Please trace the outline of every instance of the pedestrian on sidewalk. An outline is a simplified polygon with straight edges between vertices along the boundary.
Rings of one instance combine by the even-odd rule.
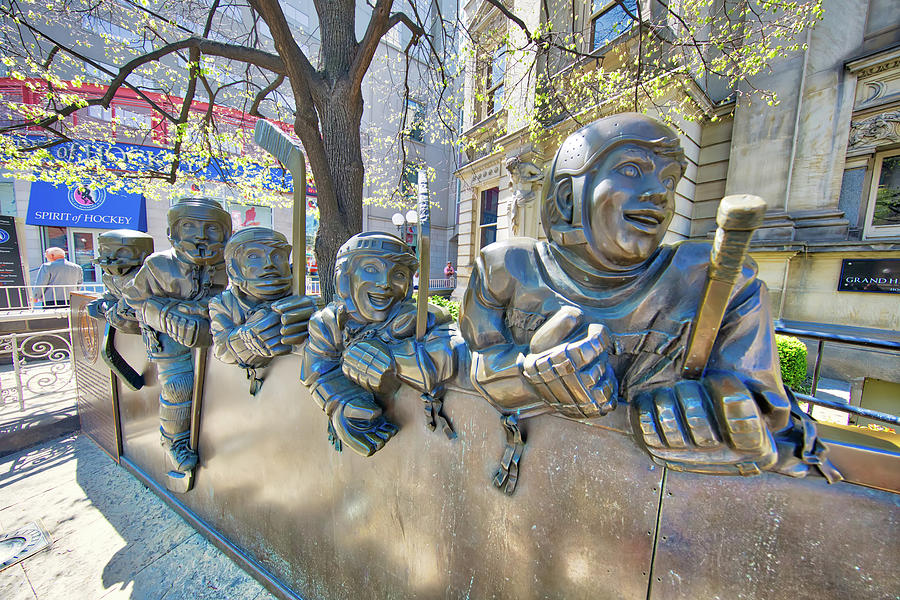
[[[79,285],[83,283],[83,272],[81,266],[66,260],[65,251],[58,247],[50,247],[44,252],[47,262],[43,263],[39,269],[34,285],[36,290],[34,298],[35,304],[42,301],[42,307],[47,308],[59,306],[64,306],[68,304],[68,291],[54,286]]]

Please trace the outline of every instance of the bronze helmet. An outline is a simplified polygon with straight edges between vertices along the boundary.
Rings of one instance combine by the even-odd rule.
[[[232,233],[232,222],[230,214],[224,210],[218,201],[207,198],[183,198],[170,208],[167,214],[168,227],[167,234],[175,249],[189,258],[193,262],[199,264],[211,264],[221,261],[225,243]],[[207,248],[197,249],[194,245],[175,238],[175,227],[180,220],[186,217],[218,223],[222,228],[224,237],[221,243],[209,244]]]
[[[115,275],[123,275],[139,267],[154,250],[154,242],[152,236],[142,232],[128,229],[119,229],[104,232],[98,235],[98,256],[93,262],[101,267],[104,272],[109,272]]]
[[[553,242],[568,248],[588,245],[590,222],[585,213],[586,202],[583,196],[586,181],[591,175],[595,167],[608,153],[623,144],[632,143],[652,148],[654,152],[669,155],[682,165],[682,173],[687,165],[677,132],[652,117],[636,113],[622,113],[602,118],[579,129],[566,138],[557,152],[546,174],[543,186],[541,204],[541,218],[546,235]]]

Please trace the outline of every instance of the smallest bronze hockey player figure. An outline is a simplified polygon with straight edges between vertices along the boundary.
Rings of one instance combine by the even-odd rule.
[[[152,236],[142,232],[125,229],[102,232],[98,237],[98,256],[94,261],[102,270],[102,281],[105,287],[104,296],[87,304],[87,311],[93,317],[106,320],[111,326],[124,333],[136,334],[140,332],[139,322],[134,312],[122,298],[124,288],[133,278],[144,261],[155,250]]]

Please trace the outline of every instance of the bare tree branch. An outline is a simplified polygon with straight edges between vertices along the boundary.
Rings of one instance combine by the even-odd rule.
[[[263,100],[272,92],[282,85],[285,78],[283,75],[279,75],[274,81],[260,91],[255,97],[248,111],[249,115],[260,117],[259,108]]]

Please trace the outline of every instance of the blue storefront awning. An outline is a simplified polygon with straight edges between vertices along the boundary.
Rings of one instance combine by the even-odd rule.
[[[26,220],[27,225],[36,225],[72,227],[91,229],[130,229],[147,232],[146,203],[143,195],[124,193],[109,193],[103,189],[92,190],[85,187],[68,187],[37,181],[32,184]]]

